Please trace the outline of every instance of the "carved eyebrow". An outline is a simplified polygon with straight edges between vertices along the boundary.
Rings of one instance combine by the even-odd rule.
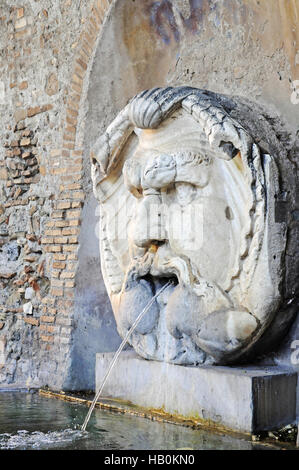
[[[177,152],[170,155],[175,159],[177,166],[182,166],[186,164],[192,164],[197,165],[202,163],[206,163],[206,164],[210,163],[210,157],[205,154],[203,154],[195,152],[189,152]]]

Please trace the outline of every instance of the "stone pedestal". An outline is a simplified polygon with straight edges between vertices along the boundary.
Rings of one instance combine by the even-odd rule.
[[[255,433],[266,430],[273,430],[296,422],[296,396],[297,374],[278,367],[223,367],[209,366],[191,367],[144,360],[131,351],[125,351],[120,356],[104,388],[103,396],[122,399],[149,409],[161,409],[169,414],[181,416],[211,425],[247,433]],[[96,390],[98,390],[109,365],[114,353],[99,353],[96,359]]]

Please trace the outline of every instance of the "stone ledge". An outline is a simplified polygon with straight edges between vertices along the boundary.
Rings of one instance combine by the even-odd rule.
[[[151,409],[162,410],[170,414],[198,421],[208,426],[223,427],[234,431],[254,434],[261,431],[274,430],[296,422],[296,396],[297,374],[277,367],[219,367],[211,366],[189,367],[143,360],[130,350],[121,354],[112,372],[104,389],[103,395],[128,401],[136,405]],[[102,380],[114,353],[98,353],[96,359],[96,390],[98,390]]]

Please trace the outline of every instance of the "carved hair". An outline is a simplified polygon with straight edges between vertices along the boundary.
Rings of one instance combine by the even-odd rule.
[[[107,177],[116,164],[119,155],[124,145],[135,127],[143,129],[155,129],[176,110],[181,107],[193,116],[206,136],[211,147],[217,147],[219,157],[228,160],[232,158],[240,151],[244,157],[251,154],[253,142],[251,137],[242,126],[232,119],[217,100],[216,95],[207,91],[189,87],[170,87],[166,88],[156,88],[144,91],[133,98],[110,125],[102,136],[96,141],[92,151],[92,159],[94,163],[98,163],[101,174],[101,179]]]

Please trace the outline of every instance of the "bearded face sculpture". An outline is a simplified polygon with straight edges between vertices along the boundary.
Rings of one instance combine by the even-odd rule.
[[[173,283],[157,299],[132,334],[130,342],[136,352],[144,358],[180,364],[235,363],[245,358],[260,345],[267,331],[271,331],[281,304],[280,285],[281,281],[280,264],[286,241],[274,220],[274,195],[278,186],[278,173],[272,156],[263,153],[248,132],[226,112],[217,96],[210,92],[188,87],[154,89],[140,93],[125,107],[95,144],[92,153],[92,176],[94,193],[101,206],[100,233],[100,246],[103,277],[111,302],[120,336],[124,336],[140,312],[162,286],[171,279]]]

